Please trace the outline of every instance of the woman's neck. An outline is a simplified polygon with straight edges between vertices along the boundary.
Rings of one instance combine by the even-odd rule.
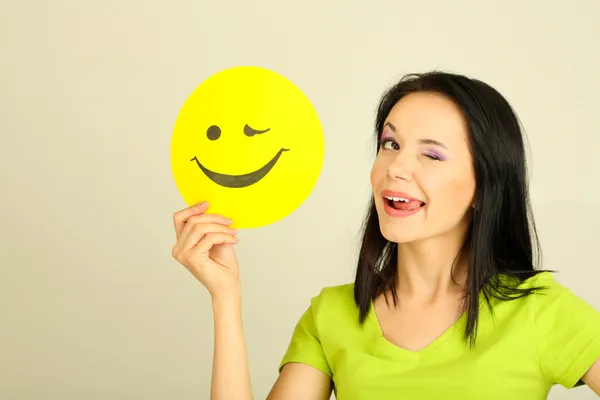
[[[449,297],[453,298],[463,294],[466,282],[468,262],[468,254],[460,254],[464,239],[464,235],[446,235],[410,243],[402,243],[398,245],[398,256],[396,288],[399,298],[408,301],[432,305],[446,301]]]

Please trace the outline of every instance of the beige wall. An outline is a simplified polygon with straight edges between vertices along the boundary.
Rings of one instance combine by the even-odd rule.
[[[241,64],[255,64],[281,72],[301,87],[318,109],[326,134],[326,156],[322,176],[310,198],[290,217],[267,228],[239,233],[243,240],[238,246],[245,295],[244,317],[256,398],[264,398],[276,376],[277,367],[298,317],[321,287],[348,282],[353,278],[358,228],[367,203],[374,107],[383,89],[404,73],[438,68],[469,74],[486,80],[504,93],[516,108],[528,132],[532,157],[532,196],[548,268],[560,270],[558,279],[600,310],[600,266],[597,256],[600,220],[598,200],[600,133],[599,0],[555,1],[433,1],[423,5],[416,1],[205,1],[7,1],[0,12],[0,219],[0,399],[208,399],[212,351],[212,318],[209,297],[201,285],[170,257],[173,243],[172,213],[184,205],[172,179],[169,161],[170,134],[179,109],[193,88],[215,71]],[[551,399],[595,399],[587,387],[569,392],[558,388],[552,391]]]

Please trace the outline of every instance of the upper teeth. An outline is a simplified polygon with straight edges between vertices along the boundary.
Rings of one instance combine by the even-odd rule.
[[[396,197],[386,196],[384,197],[389,200],[396,201],[409,202],[409,199],[400,197]]]

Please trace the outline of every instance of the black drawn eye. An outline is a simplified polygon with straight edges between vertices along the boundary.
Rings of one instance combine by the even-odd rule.
[[[217,140],[221,135],[221,130],[218,126],[214,125],[213,125],[208,128],[206,133],[209,140]]]
[[[258,134],[262,134],[267,132],[271,129],[269,128],[265,130],[256,130],[252,128],[248,125],[246,124],[244,127],[244,134],[249,137],[251,137]]]

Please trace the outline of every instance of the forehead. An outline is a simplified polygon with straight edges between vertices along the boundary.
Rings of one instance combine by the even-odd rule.
[[[394,126],[399,135],[407,137],[426,137],[430,139],[438,139],[447,141],[454,140],[465,141],[467,137],[467,128],[465,119],[459,107],[445,96],[434,93],[419,92],[410,94],[402,98],[391,110],[386,120]]]

